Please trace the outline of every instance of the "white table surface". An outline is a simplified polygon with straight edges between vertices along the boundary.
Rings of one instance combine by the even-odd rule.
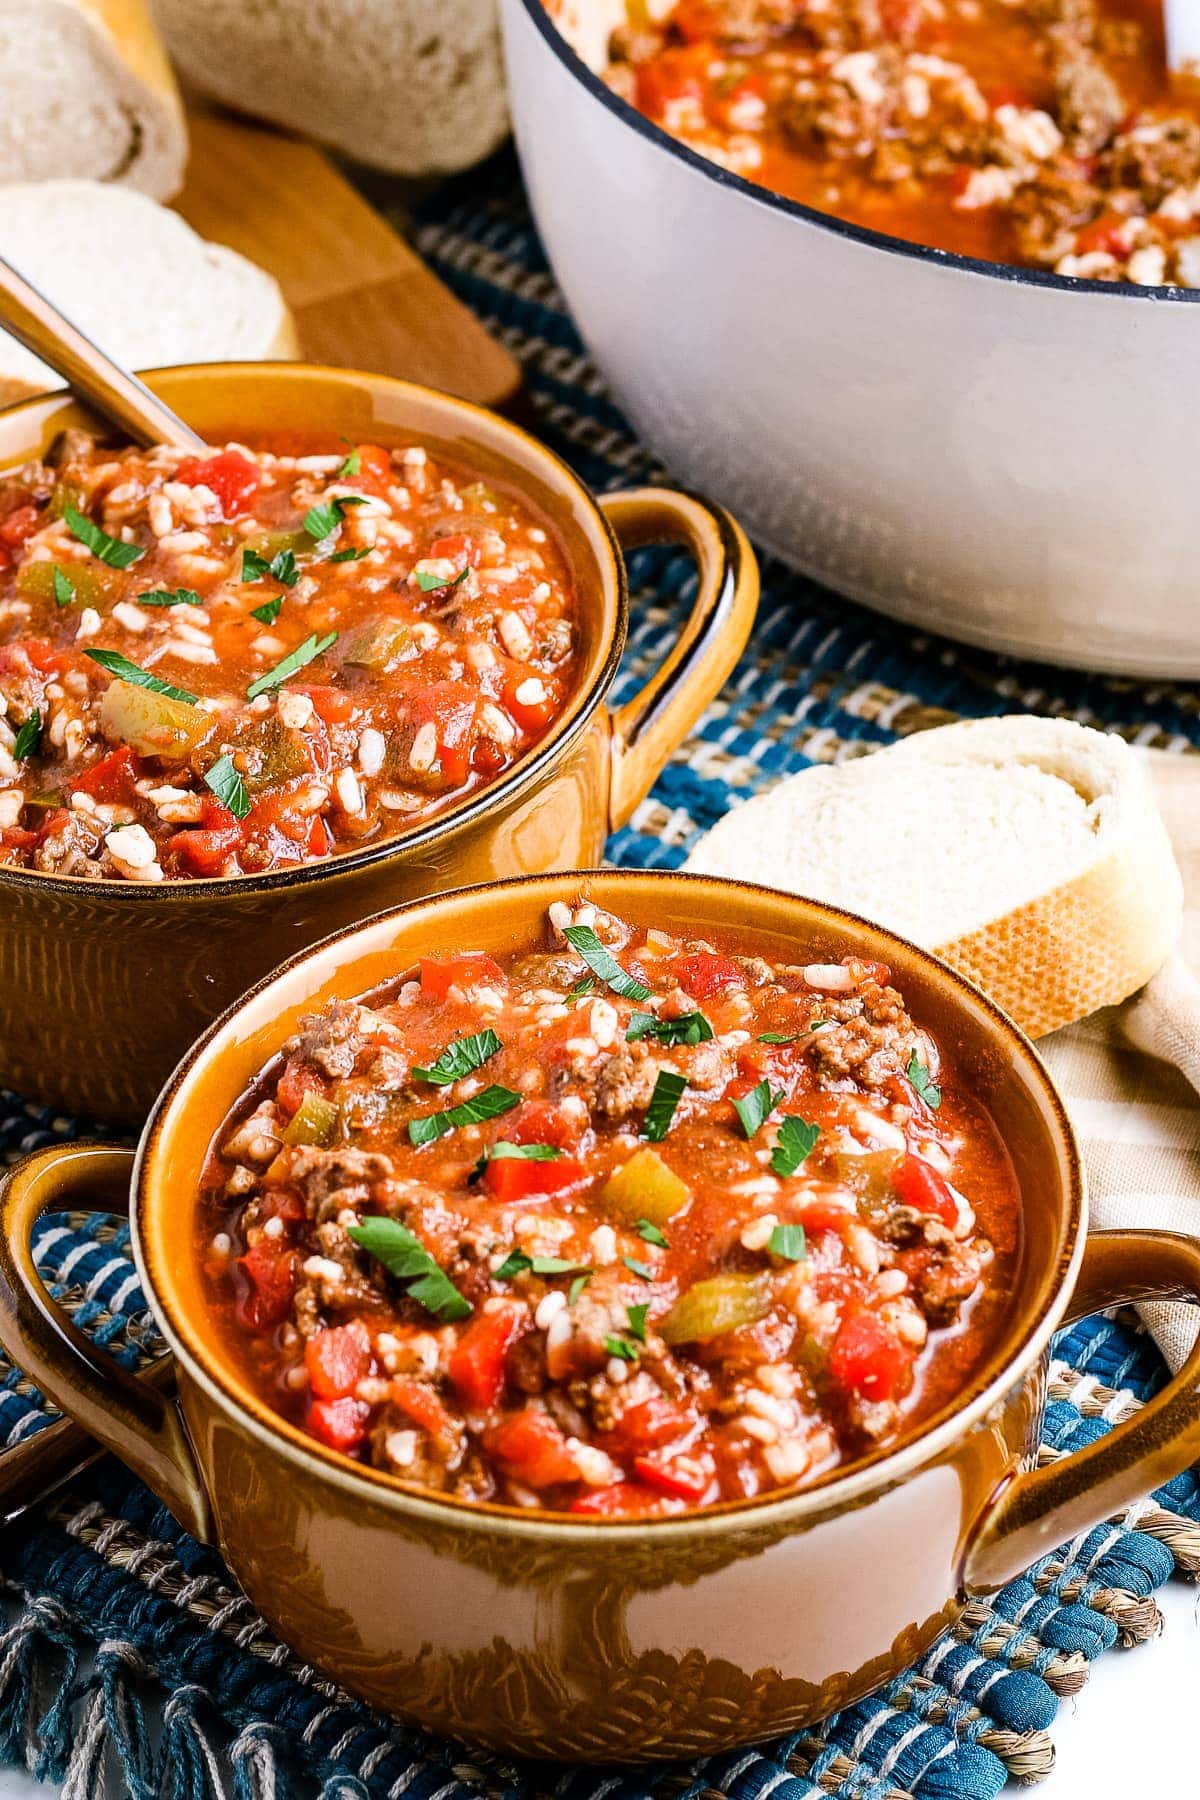
[[[1174,1580],[1158,1596],[1167,1627],[1161,1638],[1130,1651],[1114,1650],[1099,1659],[1084,1690],[1074,1699],[1063,1703],[1051,1732],[1058,1750],[1058,1768],[1040,1790],[1048,1800],[1151,1800],[1169,1794],[1191,1797],[1200,1790],[1200,1589]],[[0,1771],[0,1800],[47,1800],[56,1790],[11,1772]]]

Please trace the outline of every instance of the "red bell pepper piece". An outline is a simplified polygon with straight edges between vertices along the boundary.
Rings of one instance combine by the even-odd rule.
[[[521,1334],[528,1320],[527,1309],[511,1303],[505,1302],[477,1314],[460,1337],[448,1360],[447,1370],[450,1381],[466,1407],[473,1411],[486,1412],[496,1405],[505,1386],[505,1361],[509,1348]]]
[[[909,1152],[892,1178],[892,1184],[900,1200],[915,1211],[938,1219],[952,1230],[957,1227],[959,1216],[958,1205],[950,1185],[938,1170],[923,1158]]]
[[[218,875],[229,857],[244,846],[246,835],[243,826],[231,811],[214,798],[205,796],[200,825],[172,834],[163,848],[171,854],[187,873],[204,876]]]
[[[505,709],[516,724],[525,732],[532,733],[542,731],[556,715],[560,702],[560,693],[557,683],[542,673],[522,666],[507,673],[501,688],[501,698]],[[540,683],[541,694],[537,698],[522,697],[522,691],[531,680]]]

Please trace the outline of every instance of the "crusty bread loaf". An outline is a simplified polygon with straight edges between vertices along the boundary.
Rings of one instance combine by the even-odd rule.
[[[936,728],[866,758],[805,771],[732,811],[694,847],[687,868],[748,879],[829,901],[877,920],[939,953],[990,994],[1035,1037],[1126,997],[1156,972],[1178,939],[1182,916],[1181,880],[1141,762],[1122,740],[1067,721],[1020,716]]]
[[[84,181],[65,180],[0,187],[0,255],[11,262],[90,337],[128,367],[145,368],[183,362],[291,357],[299,354],[293,323],[276,282],[244,257],[202,239],[174,213],[129,188]],[[61,385],[61,379],[0,330],[0,404]]]
[[[143,0],[0,0],[0,182],[40,181],[64,176],[125,183],[160,200],[174,195],[182,182],[188,147],[182,109],[171,71]]]
[[[231,106],[327,143],[365,164],[399,174],[420,175],[453,172],[481,160],[507,135],[507,109],[495,0],[253,0],[154,0],[156,14],[170,51],[183,75],[199,90]]]

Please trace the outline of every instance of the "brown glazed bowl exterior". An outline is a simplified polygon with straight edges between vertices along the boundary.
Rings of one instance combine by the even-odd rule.
[[[192,1531],[218,1546],[252,1601],[288,1645],[369,1702],[428,1727],[515,1754],[620,1762],[698,1754],[800,1728],[893,1677],[954,1623],[967,1594],[992,1590],[1056,1544],[1094,1525],[1200,1456],[1200,1352],[1147,1408],[1078,1455],[1034,1472],[1050,1334],[1065,1319],[1146,1294],[1200,1296],[1200,1243],[1159,1233],[1102,1233],[1085,1242],[1085,1198],[1078,1154],[1060,1102],[1032,1046],[984,997],[935,959],[887,932],[815,902],[713,878],[642,872],[596,872],[503,883],[413,904],[330,940],[258,986],[195,1047],[155,1107],[131,1174],[135,1251],[145,1290],[175,1359],[178,1405],[89,1349],[38,1283],[29,1246],[39,1213],[131,1179],[128,1152],[64,1145],[36,1155],[10,1178],[0,1206],[0,1343],[46,1392],[141,1474]],[[917,1018],[939,1035],[1005,1135],[1024,1200],[1024,1250],[1002,1336],[955,1401],[898,1443],[803,1489],[681,1517],[635,1522],[581,1520],[434,1497],[327,1451],[272,1412],[246,1384],[208,1314],[197,1252],[194,1197],[211,1138],[252,1078],[311,1008],[377,988],[424,954],[467,946],[499,953],[536,935],[548,904],[583,895],[640,924],[707,936],[732,931],[763,956],[833,960],[851,951],[889,963]]]
[[[253,981],[326,934],[409,898],[499,877],[595,864],[610,830],[624,821],[737,662],[752,626],[758,595],[757,565],[745,537],[726,513],[676,489],[642,488],[594,499],[560,459],[520,428],[464,401],[383,376],[315,366],[276,363],[177,367],[146,378],[155,392],[211,442],[269,431],[300,431],[388,443],[416,439],[522,492],[557,528],[573,572],[579,609],[581,672],[572,701],[541,742],[506,775],[402,835],[313,865],[230,880],[183,880],[143,886],[115,880],[86,881],[0,866],[0,1084],[82,1116],[139,1126],[165,1079],[196,1036]],[[611,713],[603,703],[617,672],[626,636],[629,603],[621,548],[667,541],[685,543],[700,566],[697,601],[676,645],[638,694]],[[39,453],[63,427],[96,422],[61,394],[0,410],[0,469]]]

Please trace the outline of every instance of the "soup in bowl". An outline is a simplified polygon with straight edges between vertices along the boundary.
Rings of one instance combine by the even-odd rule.
[[[600,871],[496,884],[416,902],[328,940],[256,987],[195,1047],[159,1101],[136,1157],[102,1146],[61,1145],[29,1159],[6,1183],[0,1239],[0,1343],[57,1403],[133,1466],[194,1534],[220,1546],[241,1586],[285,1642],[373,1705],[506,1752],[619,1763],[700,1753],[803,1727],[893,1677],[955,1623],[967,1598],[1004,1583],[1062,1540],[1089,1529],[1200,1456],[1200,1351],[1144,1409],[1071,1458],[1035,1469],[1051,1334],[1065,1321],[1127,1298],[1200,1296],[1200,1248],[1168,1233],[1086,1234],[1082,1169],[1061,1104],[1032,1047],[984,997],[930,956],[867,922],[803,899],[707,877]],[[130,1180],[135,1252],[146,1295],[173,1354],[178,1400],[118,1368],[65,1323],[38,1280],[30,1247],[43,1210],[116,1199]]]

